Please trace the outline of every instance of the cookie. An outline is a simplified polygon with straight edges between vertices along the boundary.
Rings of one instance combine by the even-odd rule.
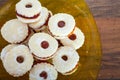
[[[59,39],[60,37],[60,39],[65,37],[66,36],[67,36],[74,30],[75,26],[75,20],[73,16],[69,14],[63,13],[60,13],[53,15],[49,20],[48,22],[49,30],[55,37]]]
[[[48,63],[40,63],[36,65],[31,69],[29,76],[29,80],[56,80],[58,75],[58,74],[56,70],[53,65],[52,65]]]
[[[15,47],[8,52],[7,53],[4,59],[4,63],[3,64],[6,71],[11,75],[15,77],[17,77],[22,76],[30,70],[33,64],[33,60],[34,62],[33,57],[28,47],[24,45],[19,45]]]
[[[76,71],[77,70],[78,62],[79,62],[79,58],[80,58],[78,54],[75,50],[74,48],[67,46],[63,46],[65,47],[60,47],[53,58],[53,63],[57,71],[64,75],[69,75]]]
[[[68,36],[63,39],[60,39],[61,43],[66,46],[70,46],[76,49],[80,49],[78,48],[82,47],[83,43],[84,45],[85,37],[83,33],[80,29],[76,27],[74,31],[71,35]]]
[[[2,26],[1,31],[2,36],[7,42],[12,43],[19,43],[25,40],[23,39],[26,39],[27,35],[28,37],[29,31],[27,24],[21,22],[17,19],[13,19],[8,21]]]
[[[30,49],[33,54],[35,58],[42,60],[46,60],[49,59],[54,55],[58,48],[58,44],[57,40],[50,35],[46,33],[37,33],[33,35],[30,39],[28,44]]]
[[[16,5],[16,15],[19,20],[25,23],[30,23],[38,21],[40,18],[42,7],[41,8],[41,3],[37,0],[20,0]]]
[[[49,19],[51,15],[48,10],[47,8],[43,7],[42,8],[42,9],[39,21],[32,23],[29,24],[29,26],[35,30],[39,31],[44,29],[43,28],[43,27]]]
[[[15,44],[10,44],[6,46],[2,49],[1,53],[1,57],[0,55],[2,62],[4,62],[4,59],[7,53],[12,49],[18,45]]]

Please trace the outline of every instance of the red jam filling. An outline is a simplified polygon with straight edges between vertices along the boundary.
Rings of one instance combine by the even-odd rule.
[[[22,56],[18,56],[16,60],[17,60],[18,63],[23,63],[24,62],[24,58]]]
[[[77,35],[73,34],[69,36],[70,41],[71,40],[75,40],[76,38],[76,36]]]
[[[42,74],[41,72],[39,76],[45,78],[43,79],[47,79],[47,72],[43,71]]]
[[[28,19],[34,19],[40,16],[40,13],[37,14],[31,17],[28,17],[20,14],[16,12],[16,15],[23,18]]]
[[[41,41],[41,47],[45,49],[47,49],[49,47],[49,43],[47,41],[43,41],[42,43]]]
[[[69,58],[65,55],[61,57],[63,58],[62,59],[65,61],[69,60],[67,59]]]
[[[63,21],[59,21],[58,23],[58,27],[63,28],[65,26],[65,22]]]

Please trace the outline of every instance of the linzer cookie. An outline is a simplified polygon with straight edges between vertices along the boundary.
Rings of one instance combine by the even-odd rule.
[[[60,13],[53,15],[49,20],[48,22],[49,30],[55,37],[59,39],[60,37],[60,39],[65,37],[66,36],[67,36],[74,30],[75,26],[75,21],[73,17],[74,16],[69,15],[71,14],[61,13]]]
[[[41,13],[39,21],[32,23],[29,24],[30,27],[37,31],[43,30],[44,28],[42,27],[46,27],[43,25],[47,24],[47,22],[49,19],[51,15],[51,13],[49,13],[48,9],[44,7],[42,7]]]
[[[38,21],[40,18],[42,7],[41,8],[41,3],[37,0],[20,0],[16,5],[16,15],[19,20],[25,23],[30,23]]]
[[[18,77],[23,75],[30,70],[33,64],[33,57],[28,47],[24,45],[19,45],[15,47],[8,52],[7,53],[4,59],[4,63],[3,64],[6,71],[11,75],[15,77]]]
[[[1,57],[0,55],[2,62],[4,62],[4,59],[7,53],[12,49],[18,45],[15,44],[10,44],[6,46],[2,49],[1,53]]]
[[[57,80],[58,73],[54,67],[54,66],[48,63],[40,63],[36,65],[31,69],[29,76],[29,80]]]
[[[33,54],[35,58],[42,60],[46,60],[49,59],[54,55],[58,48],[58,44],[57,40],[48,34],[46,33],[37,33],[33,35],[30,39],[28,44],[30,49]]]
[[[71,35],[68,36],[63,39],[60,40],[62,44],[66,46],[70,46],[76,49],[80,49],[78,48],[82,47],[83,43],[84,45],[85,37],[83,33],[80,29],[76,27],[74,31]]]
[[[10,43],[19,43],[26,39],[27,35],[28,37],[29,30],[27,24],[21,22],[17,19],[13,19],[11,20],[6,22],[1,29],[1,33],[3,38]]]
[[[74,49],[74,48],[67,46],[63,46],[65,47],[60,47],[56,53],[56,54],[53,58],[53,63],[58,72],[62,73],[64,75],[69,75],[73,73],[77,70],[79,59],[80,58],[78,54]]]
[[[53,15],[53,13],[45,7],[42,7],[40,2],[38,1],[40,0],[19,0],[19,1],[15,6],[16,15],[17,19],[13,19],[9,21],[8,21],[2,26],[1,31],[2,36],[7,42],[11,43],[2,49],[0,58],[1,58],[3,65],[6,71],[7,72],[14,77],[18,77],[22,76],[28,72],[29,72],[29,80],[57,80],[58,74],[58,72],[62,74],[63,75],[70,75],[76,71],[78,69],[79,65],[79,61],[80,57],[76,50],[83,46],[85,39],[85,37],[83,33],[80,29],[76,27],[76,23],[74,18],[72,15],[65,13],[60,13]]]

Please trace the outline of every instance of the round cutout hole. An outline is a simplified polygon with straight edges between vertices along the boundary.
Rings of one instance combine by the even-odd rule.
[[[47,79],[47,72],[43,71],[42,71],[39,76],[45,78],[43,79]]]
[[[49,43],[46,41],[42,41],[41,43],[41,47],[45,49],[47,49],[49,47]]]
[[[63,55],[62,58],[65,62],[66,61],[68,60],[68,57],[65,55]]]
[[[73,34],[69,36],[69,39],[72,40],[76,40],[76,36],[77,35]]]
[[[25,7],[28,8],[32,8],[32,4],[28,3],[30,4],[26,4]]]
[[[24,61],[24,57],[22,56],[18,56],[16,59],[18,63],[23,63]]]
[[[58,27],[63,28],[65,26],[65,22],[63,21],[59,21],[58,23]]]

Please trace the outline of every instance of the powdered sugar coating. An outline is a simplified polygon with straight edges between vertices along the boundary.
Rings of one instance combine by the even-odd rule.
[[[16,9],[17,13],[27,17],[32,17],[37,14],[41,12],[42,6],[41,8],[41,3],[37,0],[20,0],[16,5]],[[31,7],[27,8],[26,5],[31,5]]]
[[[49,57],[53,56],[55,52],[56,52],[58,48],[58,44],[57,40],[48,34],[46,33],[37,33],[33,35],[30,39],[28,44],[30,49],[31,49],[31,52],[36,56],[41,58],[39,59],[49,59]],[[49,47],[46,49],[42,48],[41,45],[41,44],[43,41],[47,41],[49,43]]]
[[[75,21],[73,17],[74,16],[69,15],[71,14],[61,13],[59,13],[54,15],[49,19],[48,23],[49,29],[52,34],[56,37],[63,37],[69,35],[73,30],[75,26]],[[60,21],[64,21],[65,22],[65,26],[61,28],[58,26],[58,22]]]
[[[78,54],[74,49],[74,48],[67,46],[63,46],[65,47],[60,47],[53,58],[53,63],[58,72],[62,73],[64,75],[68,75],[66,73],[74,69],[78,63],[79,62],[79,58],[80,58]],[[62,59],[62,56],[65,56],[63,55],[67,56],[67,60],[66,61]],[[66,66],[63,66],[64,65]]]
[[[17,19],[13,19],[11,20],[6,22],[1,29],[1,33],[3,38],[10,43],[19,43],[25,39],[28,35],[28,28],[27,24],[21,22]]]
[[[70,41],[69,36],[64,38],[65,39],[60,39],[61,43],[66,46],[70,46],[76,49],[80,49],[78,48],[82,47],[83,43],[84,45],[85,37],[83,33],[80,29],[76,27],[73,33],[74,34],[76,35],[76,39],[75,40],[71,40]]]
[[[18,45],[15,44],[10,44],[6,46],[2,49],[1,53],[1,57],[0,55],[2,62],[4,62],[4,59],[7,53],[12,49]]]
[[[43,7],[42,8],[41,13],[39,21],[32,23],[29,24],[30,27],[34,29],[37,29],[41,27],[45,24],[47,19],[48,19],[49,13],[47,8]]]
[[[27,46],[23,45],[18,45],[20,46],[15,47],[6,54],[3,65],[4,65],[4,67],[9,74],[15,77],[18,77],[23,75],[30,70],[33,64],[33,57],[31,53],[30,52],[29,48]],[[16,58],[17,60],[17,57],[21,56],[25,59],[24,60],[23,63],[21,63],[17,62]]]
[[[53,65],[52,65],[48,63],[42,63],[35,65],[31,70],[29,76],[29,80],[55,80],[57,79],[58,74],[56,70]],[[39,76],[41,72],[42,73],[43,72],[44,70],[47,74],[47,78],[45,79],[44,78]]]

